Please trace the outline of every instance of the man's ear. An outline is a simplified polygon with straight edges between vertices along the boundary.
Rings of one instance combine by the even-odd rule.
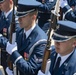
[[[34,15],[33,14],[32,19],[36,19],[36,15]]]
[[[73,44],[73,47],[76,47],[76,39]]]
[[[10,0],[10,3],[13,4],[13,0]]]

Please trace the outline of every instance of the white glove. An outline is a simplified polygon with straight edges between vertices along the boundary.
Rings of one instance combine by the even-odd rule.
[[[11,43],[7,42],[6,51],[11,55],[13,52],[17,50],[17,43],[16,42],[13,44],[9,44]]]
[[[67,0],[60,0],[60,7],[62,8],[66,6],[67,4],[68,6]]]
[[[0,34],[0,37],[4,35]]]
[[[37,75],[51,75],[49,71],[48,74],[43,74],[45,73],[41,72],[41,70],[39,70]]]
[[[7,66],[6,71],[6,73],[9,75],[14,75],[12,70],[10,70]]]

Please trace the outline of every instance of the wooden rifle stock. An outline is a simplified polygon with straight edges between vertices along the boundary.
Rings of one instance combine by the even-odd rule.
[[[63,12],[61,6],[60,8],[60,12],[59,13],[60,15],[59,20],[63,20]]]
[[[41,65],[41,70],[44,74],[45,73],[47,61],[49,59],[51,51],[50,49],[51,43],[51,39],[50,38],[52,33],[52,29],[55,29],[56,27],[57,20],[59,15],[59,4],[60,0],[57,0],[55,8],[56,9],[52,11],[51,16],[51,23],[50,21],[51,24],[49,29],[47,42],[44,54],[43,58],[42,67]]]
[[[15,2],[14,1],[16,0],[13,0],[13,4],[14,2],[13,6],[13,10],[12,17],[12,21],[10,27],[10,31],[9,42],[12,44],[13,43],[12,38],[13,40],[12,36],[13,38],[13,33],[15,33],[15,13],[14,15],[15,11],[14,13],[15,7]],[[9,69],[12,70],[13,70],[13,64],[10,60],[10,56],[9,54],[7,62],[8,64]]]
[[[12,36],[15,31],[15,17],[14,10],[14,6],[13,9],[12,20],[10,28],[10,36],[9,41],[12,45]]]

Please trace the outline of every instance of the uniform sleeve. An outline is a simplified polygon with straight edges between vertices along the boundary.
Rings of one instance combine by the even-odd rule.
[[[37,73],[41,66],[42,59],[43,53],[45,49],[45,43],[40,43],[42,44],[37,45],[34,49],[28,61],[24,60],[22,56],[16,51],[12,53],[11,58],[14,63],[15,63],[19,70],[23,72],[24,74],[29,75],[37,74]]]
[[[75,16],[76,11],[71,11],[67,13],[65,17],[66,19],[72,21],[76,22],[76,14]],[[74,14],[74,12],[75,12],[75,13]]]
[[[45,0],[45,3],[40,6],[39,7],[39,11],[46,12],[52,11],[50,10],[55,6],[56,2],[56,0]]]
[[[71,6],[66,5],[68,6],[66,6],[62,9],[65,15],[65,19],[75,22],[76,22],[76,10],[73,11],[70,7]]]
[[[2,48],[6,48],[6,44],[8,40],[6,37],[1,36],[0,39],[0,47]]]
[[[0,36],[0,47],[2,48],[6,48],[7,41],[9,41],[9,38],[3,37],[5,36]],[[16,33],[18,33],[18,32],[21,28],[20,29],[19,24],[16,24]],[[16,36],[17,36],[17,35],[16,34]]]

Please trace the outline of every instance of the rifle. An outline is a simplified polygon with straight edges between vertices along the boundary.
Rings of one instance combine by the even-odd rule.
[[[61,6],[60,8],[60,12],[59,13],[60,15],[59,20],[63,20],[63,12]]]
[[[15,13],[14,15],[15,11],[14,12],[15,8],[15,2],[16,4],[15,0],[13,0],[13,10],[12,17],[12,21],[10,27],[10,34],[9,41],[11,44],[15,42],[16,38],[15,25]],[[8,66],[10,70],[13,70],[13,65],[11,61],[10,60],[10,55],[9,55],[7,60]]]
[[[55,9],[51,11],[51,23],[50,21],[51,24],[49,29],[47,42],[44,54],[43,59],[42,66],[41,67],[41,71],[46,74],[46,68],[47,62],[49,58],[51,52],[50,48],[51,44],[51,39],[50,39],[52,31],[52,30],[56,28],[56,24],[59,16],[59,8],[60,0],[57,0],[55,7]],[[48,67],[49,67],[49,66],[48,65]]]

